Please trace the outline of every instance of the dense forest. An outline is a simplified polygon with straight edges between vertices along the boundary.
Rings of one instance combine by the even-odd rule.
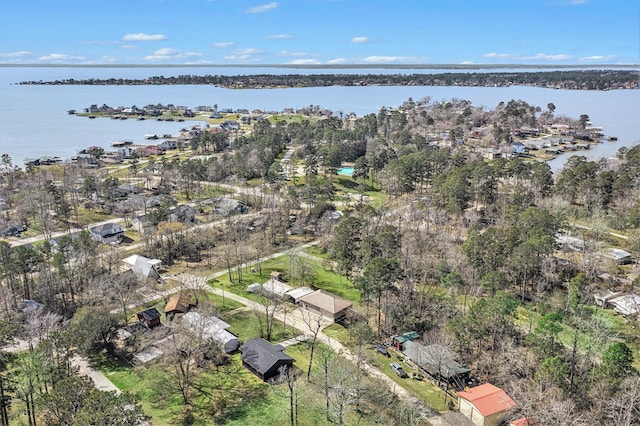
[[[180,85],[190,84],[205,85],[215,85],[228,88],[309,87],[336,86],[368,86],[372,85],[391,86],[464,86],[497,87],[520,85],[560,89],[583,90],[638,89],[638,71],[628,70],[591,70],[581,70],[530,72],[519,71],[505,72],[495,71],[424,74],[287,74],[238,75],[234,76],[214,75],[182,75],[175,77],[154,76],[144,79],[69,79],[46,82],[40,81],[24,81],[18,84],[89,85]]]
[[[385,358],[371,350],[372,345],[412,329],[425,343],[441,345],[456,353],[477,380],[502,387],[517,403],[507,420],[527,416],[540,425],[640,424],[639,334],[635,315],[624,317],[596,304],[593,296],[603,290],[633,293],[640,281],[635,260],[640,252],[640,146],[620,149],[615,159],[594,161],[575,155],[555,177],[546,163],[509,155],[487,161],[474,147],[486,143],[509,146],[523,127],[548,135],[555,123],[580,131],[588,124],[588,118],[555,117],[552,102],[545,109],[512,99],[489,111],[462,100],[433,102],[427,98],[351,120],[337,117],[253,122],[240,134],[199,133],[172,156],[135,158],[123,167],[89,169],[70,164],[19,170],[6,155],[0,163],[2,224],[19,223],[41,242],[21,245],[16,238],[0,241],[0,338],[3,343],[26,342],[23,352],[0,351],[0,424],[141,424],[144,417],[166,416],[168,424],[213,424],[251,421],[252,408],[264,401],[285,401],[277,424],[305,424],[305,420],[340,424],[426,424],[428,416],[454,406],[455,387],[435,379],[432,384],[443,396],[414,405],[378,383],[364,365],[389,369]],[[346,324],[312,328],[311,338],[292,349],[306,370],[268,386],[240,374],[239,361],[195,334],[184,340],[176,337],[181,328],[167,325],[153,339],[170,338],[158,367],[134,365],[133,356],[151,343],[151,333],[142,330],[121,345],[116,331],[131,321],[135,306],[165,306],[168,288],[184,290],[198,300],[198,311],[221,314],[241,338],[260,336],[274,342],[290,336],[275,313],[290,313],[295,306],[260,295],[249,295],[245,287],[273,270],[284,270],[289,283],[331,290],[353,302],[353,313]],[[89,357],[114,375],[134,374],[118,383],[128,391],[119,395],[98,391],[71,366],[74,355]],[[52,235],[116,217],[128,229],[120,246],[99,244],[85,231],[52,243]],[[121,271],[122,258],[135,252],[162,262],[172,279],[143,281]],[[616,81],[611,75],[554,72],[540,75],[537,84],[564,84],[571,80],[581,87]],[[221,196],[238,198],[249,207],[249,214],[221,214],[210,206]],[[169,211],[179,203],[195,206],[198,219],[189,225],[170,220]],[[633,254],[631,263],[621,264],[602,256],[603,248],[621,247]],[[161,182],[134,199],[116,191],[124,182],[148,187],[151,181]],[[352,356],[349,360],[319,341],[327,334],[340,341]],[[580,250],[572,250],[558,240],[560,233],[582,240]],[[132,232],[132,221],[143,212],[148,216],[148,229]],[[254,300],[254,309],[231,304],[230,294]],[[386,84],[407,84],[406,76],[384,76]],[[492,79],[491,74],[461,74],[469,84],[474,78]],[[346,163],[354,168],[351,177],[335,174]],[[284,252],[281,263],[270,263],[263,256]],[[515,73],[498,77],[506,81],[529,76]],[[215,84],[230,84],[235,78],[220,77]],[[344,83],[356,84],[357,76],[344,76]],[[25,301],[37,301],[37,308],[25,309]],[[312,240],[310,252],[296,248]],[[285,85],[287,76],[272,76]],[[137,390],[133,381],[149,387]],[[619,74],[621,85],[629,75]]]

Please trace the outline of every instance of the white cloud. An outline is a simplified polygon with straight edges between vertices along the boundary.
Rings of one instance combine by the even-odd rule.
[[[252,48],[247,48],[243,49],[236,49],[233,53],[237,55],[253,55],[257,54],[262,53],[262,51],[258,49]]]
[[[12,52],[4,53],[0,54],[0,57],[7,58],[24,58],[22,57],[33,55],[33,53],[29,51],[15,51],[17,52]]]
[[[234,43],[232,42],[216,42],[215,44],[214,42],[214,47],[219,48],[226,48],[234,46]]]
[[[472,65],[476,64],[472,61],[463,61],[459,63],[462,65]]]
[[[495,59],[493,58],[500,59],[520,60],[529,61],[536,60],[541,61],[564,61],[573,59],[571,55],[563,54],[551,54],[537,53],[539,54],[525,56],[508,53],[499,53],[493,52],[482,55],[486,58]]]
[[[290,64],[299,65],[316,65],[320,64],[320,62],[316,60],[312,59],[299,59],[297,60],[291,61]]]
[[[147,61],[154,61],[167,60],[169,61],[185,59],[202,56],[202,54],[195,52],[183,52],[177,49],[171,48],[163,48],[157,50],[151,55],[145,56],[143,59]]]
[[[279,3],[275,2],[270,3],[259,6],[252,7],[246,10],[247,13],[254,14],[263,13],[277,8]]]
[[[278,53],[279,56],[292,57],[299,57],[308,56],[309,54],[305,52],[292,52],[284,50],[283,50],[279,52]]]
[[[259,59],[250,55],[237,55],[233,54],[235,55],[224,56],[223,58],[226,60],[230,61],[247,62],[255,62]]]
[[[254,62],[259,59],[256,55],[262,54],[262,51],[258,49],[252,48],[246,48],[244,49],[237,49],[232,52],[232,55],[226,56],[223,59],[231,61],[250,62]]]
[[[353,37],[351,40],[352,43],[365,43],[369,42],[369,41],[368,37],[364,36],[359,36],[357,37]]]
[[[275,34],[267,36],[268,39],[291,39],[296,38],[292,35],[288,34]]]
[[[589,1],[587,0],[572,0],[568,3],[571,5],[578,5],[585,4]]]
[[[39,61],[49,63],[66,63],[72,61],[85,60],[86,58],[82,56],[78,56],[66,54],[52,53],[52,54],[41,56],[38,59]]]
[[[370,63],[418,63],[427,62],[429,58],[421,57],[397,56],[372,55],[365,58],[364,57],[364,61]]]
[[[579,61],[610,61],[616,59],[615,55],[610,55],[606,56],[600,55],[593,55],[595,56],[591,56],[583,57],[579,58]]]
[[[329,64],[342,64],[347,62],[346,58],[334,58],[336,59],[332,59],[327,62]]]
[[[158,41],[165,40],[168,38],[162,34],[156,34],[136,33],[132,33],[130,34],[126,34],[123,38],[124,41]]]

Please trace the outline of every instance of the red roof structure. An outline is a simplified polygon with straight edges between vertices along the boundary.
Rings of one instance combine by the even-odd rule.
[[[458,392],[458,396],[468,401],[474,405],[481,414],[485,417],[508,410],[517,404],[501,389],[489,383],[483,384],[465,391]]]

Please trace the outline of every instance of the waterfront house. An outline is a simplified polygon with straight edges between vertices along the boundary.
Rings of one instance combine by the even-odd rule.
[[[459,411],[478,426],[496,426],[501,425],[507,412],[517,404],[501,389],[489,383],[485,383],[465,391],[458,392]]]
[[[89,231],[93,239],[99,242],[106,244],[115,244],[121,242],[124,237],[124,229],[119,225],[115,223],[110,222],[89,228]]]
[[[239,349],[241,353],[242,365],[265,382],[279,375],[281,367],[292,368],[294,359],[288,355],[284,353],[284,348],[279,345],[273,345],[261,338],[254,338],[243,344]]]

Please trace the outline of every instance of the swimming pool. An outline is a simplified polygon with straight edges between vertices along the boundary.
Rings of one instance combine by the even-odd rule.
[[[340,175],[352,176],[354,172],[354,168],[352,167],[344,167],[337,170],[337,174]]]

